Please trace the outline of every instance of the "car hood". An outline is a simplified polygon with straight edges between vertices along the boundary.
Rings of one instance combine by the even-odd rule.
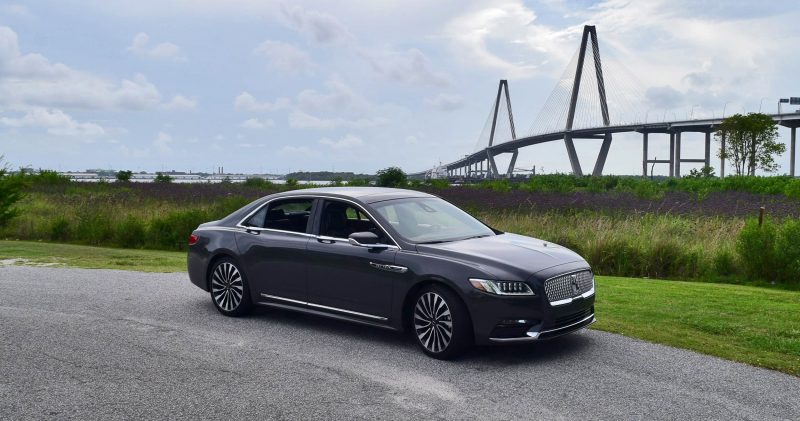
[[[505,233],[498,235],[437,244],[417,245],[417,250],[422,253],[427,253],[458,260],[476,265],[485,272],[498,278],[506,278],[510,275],[524,280],[534,273],[556,266],[576,262],[586,262],[581,256],[567,248],[539,239],[515,234]]]

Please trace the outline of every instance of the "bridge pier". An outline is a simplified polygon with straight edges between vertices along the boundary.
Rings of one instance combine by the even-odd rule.
[[[703,164],[707,167],[710,167],[710,162],[711,140],[711,132],[706,131],[705,136],[705,143],[704,147],[705,147],[704,153],[705,151],[704,157],[705,163]]]
[[[792,127],[791,130],[790,156],[790,176],[795,177],[796,148],[796,127]]]
[[[675,177],[675,134],[673,131],[670,135],[670,147],[669,170],[669,177]]]
[[[681,177],[681,134],[682,134],[679,130],[675,135],[675,172],[674,177],[679,178]]]
[[[643,169],[642,176],[647,178],[648,151],[648,143],[649,141],[648,136],[648,132],[643,132],[643,150],[642,169]]]
[[[512,178],[513,176],[513,172],[516,162],[518,155],[518,150],[515,150],[513,153],[508,167],[507,174],[506,174],[508,178]]]
[[[725,161],[724,154],[721,154],[720,161],[720,178],[724,178],[725,176]],[[726,146],[726,137],[725,133],[721,133],[721,144],[720,148],[724,153]]]
[[[602,176],[604,166],[610,149],[612,138],[612,133],[606,133],[598,155],[598,156],[592,175],[595,176]]]
[[[572,136],[570,134],[566,134],[564,137],[565,144],[573,173],[573,175],[579,176],[583,175],[580,163],[578,159]]]

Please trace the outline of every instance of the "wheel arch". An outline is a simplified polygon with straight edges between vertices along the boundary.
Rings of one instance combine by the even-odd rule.
[[[472,324],[472,316],[468,307],[459,290],[445,279],[434,277],[428,277],[414,284],[406,293],[402,301],[401,314],[401,327],[403,331],[411,331],[410,326],[410,316],[413,309],[414,300],[421,290],[427,286],[433,285],[440,286],[449,290],[460,300],[467,312],[470,324]]]
[[[237,265],[240,272],[243,276],[247,276],[244,273],[244,269],[238,259],[234,255],[232,251],[228,250],[220,250],[213,255],[209,258],[209,262],[206,268],[205,275],[205,284],[208,291],[210,291],[210,280],[211,274],[215,264],[219,261],[223,259],[231,259]]]

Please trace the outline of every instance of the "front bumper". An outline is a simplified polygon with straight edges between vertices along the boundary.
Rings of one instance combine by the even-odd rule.
[[[536,326],[527,331],[524,336],[508,338],[497,338],[491,337],[488,339],[490,342],[499,343],[529,342],[550,339],[580,330],[587,327],[597,321],[593,311],[589,316],[570,324],[563,326],[540,330],[541,327]]]
[[[537,341],[549,339],[577,331],[590,325],[596,321],[594,307],[595,295],[578,297],[566,305],[552,306],[543,295],[528,297],[499,297],[475,291],[466,301],[471,315],[474,332],[475,343],[479,345]]]

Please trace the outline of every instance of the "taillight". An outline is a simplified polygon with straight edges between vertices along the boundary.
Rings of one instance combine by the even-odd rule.
[[[192,234],[189,236],[188,243],[190,246],[195,244],[198,242],[199,238],[197,235],[193,234]]]

